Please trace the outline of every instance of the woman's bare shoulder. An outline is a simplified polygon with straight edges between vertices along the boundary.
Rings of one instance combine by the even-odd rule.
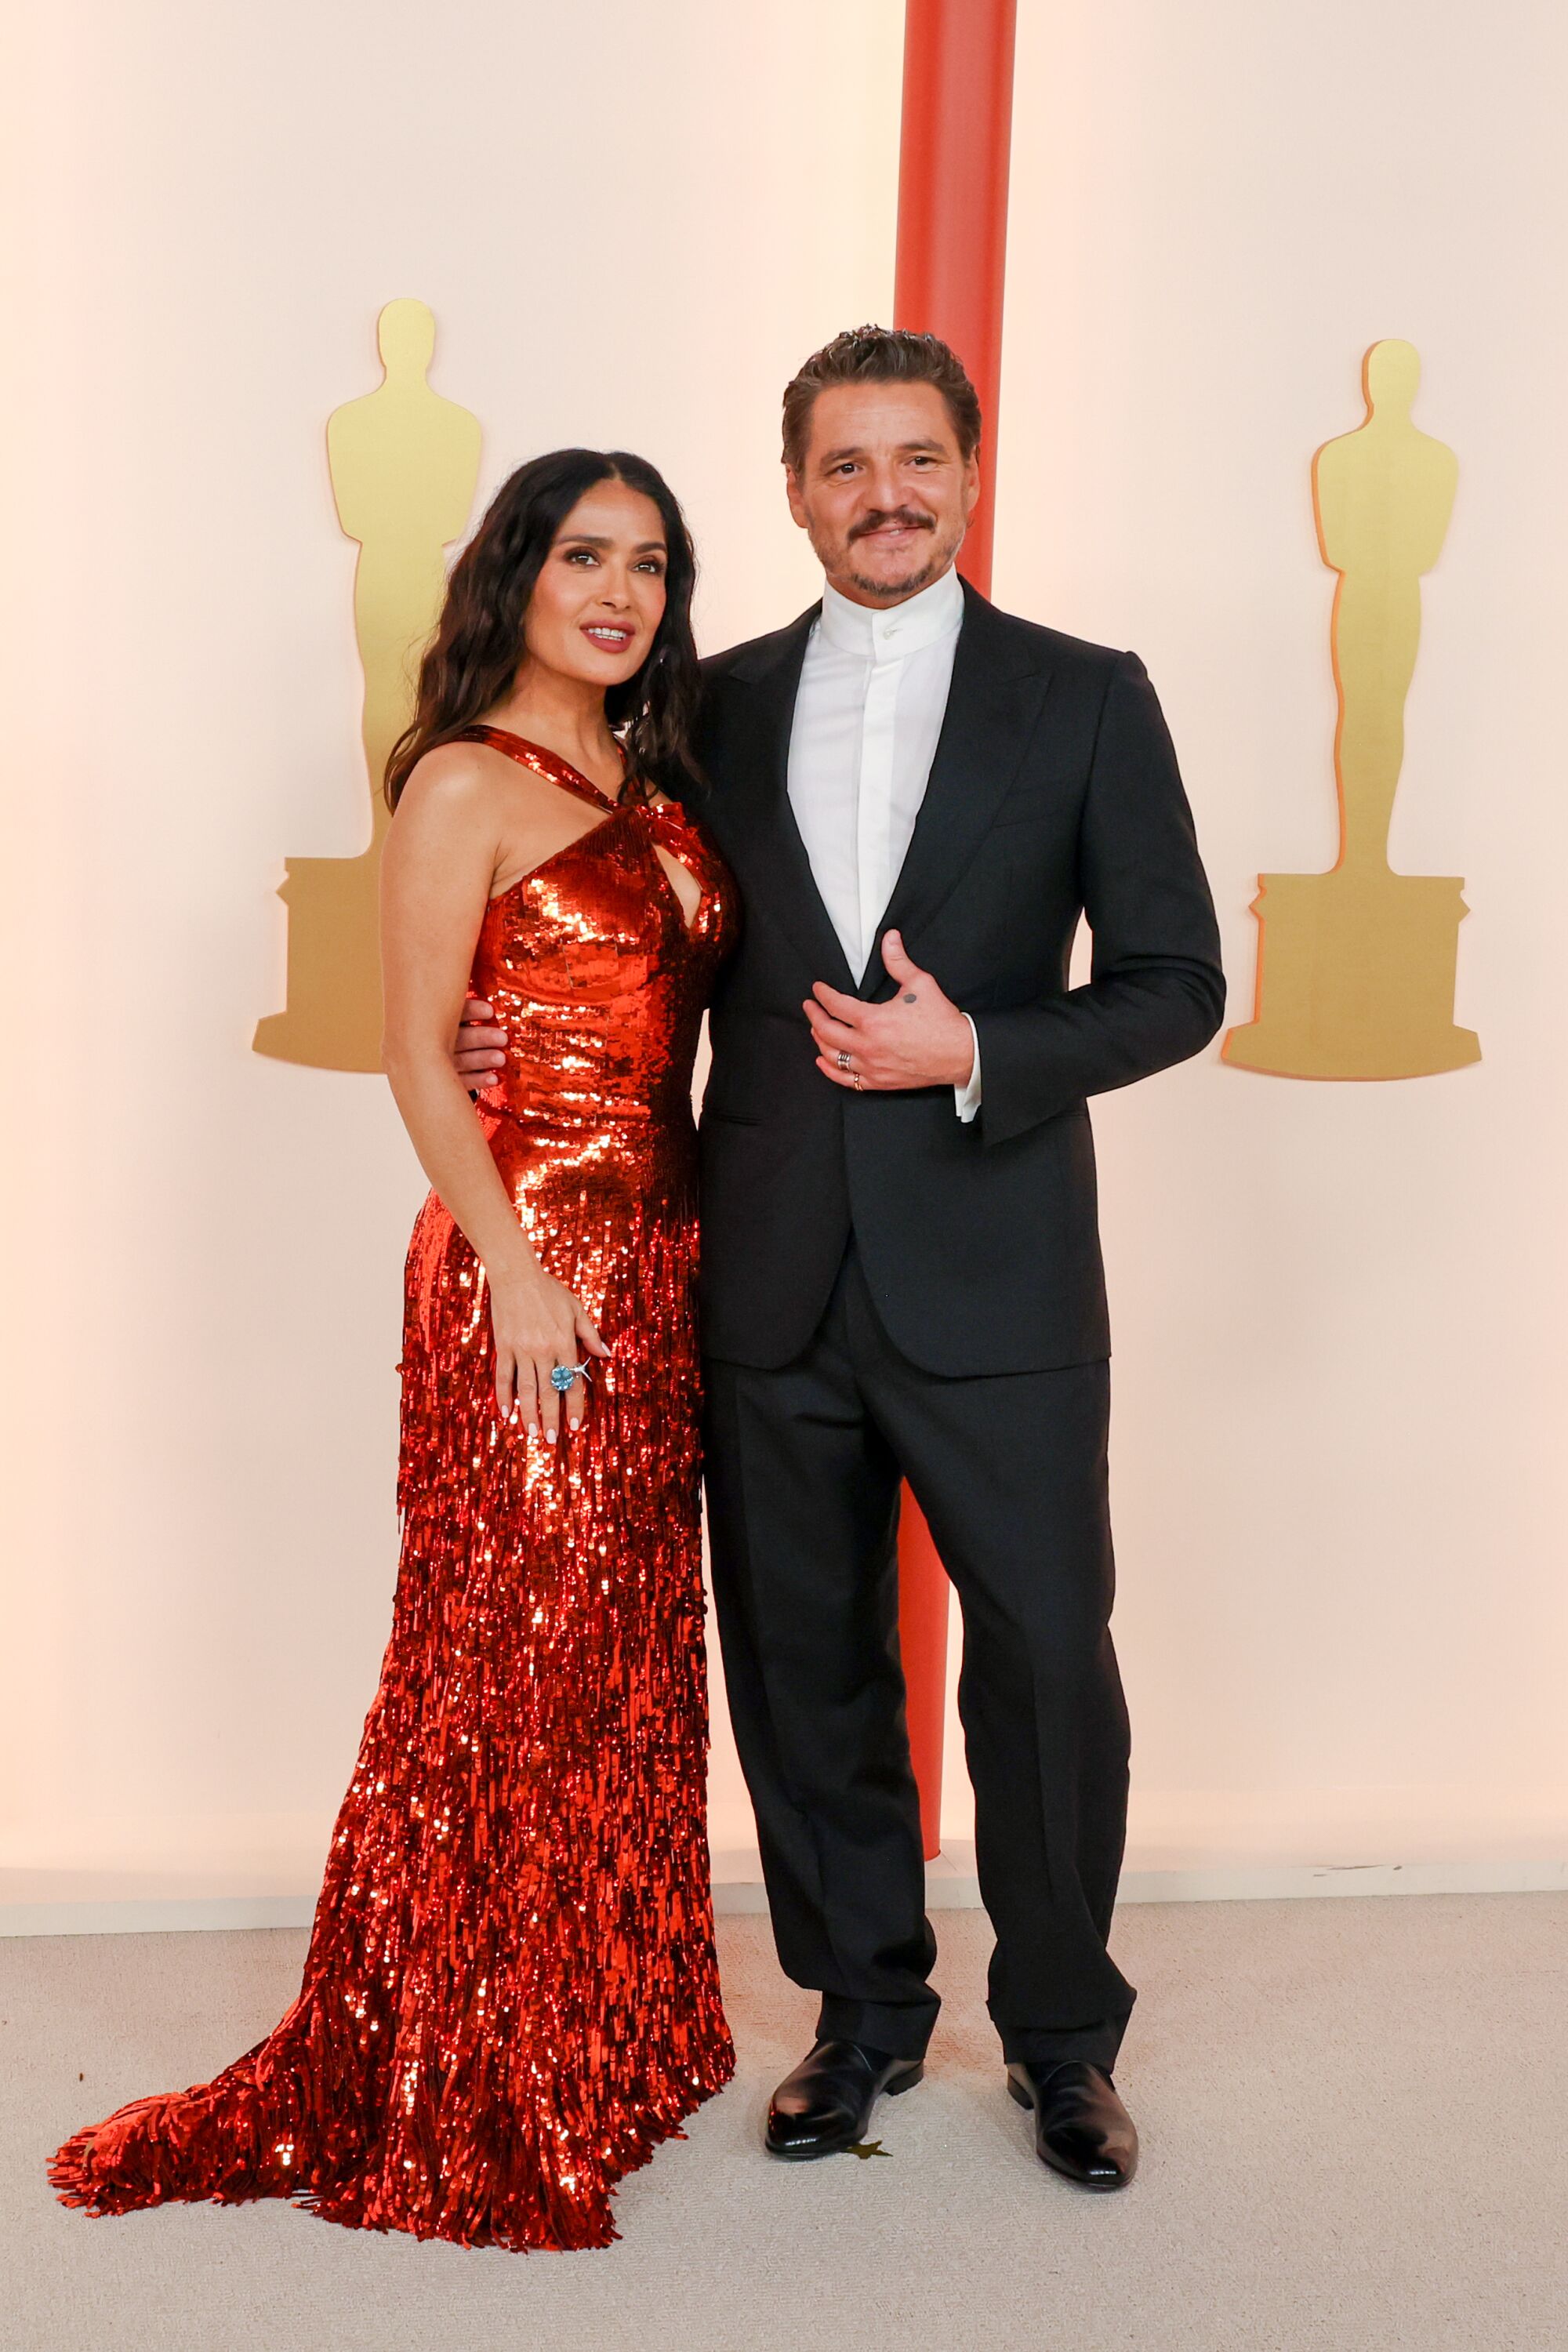
[[[425,752],[411,770],[400,799],[400,806],[414,800],[432,807],[442,804],[469,806],[493,793],[500,779],[495,765],[499,756],[480,743],[455,741],[436,745]]]
[[[562,797],[552,786],[504,754],[481,743],[456,741],[437,745],[424,754],[411,771],[399,803],[424,826],[482,824],[499,835],[514,830],[521,817],[526,830],[548,817]]]

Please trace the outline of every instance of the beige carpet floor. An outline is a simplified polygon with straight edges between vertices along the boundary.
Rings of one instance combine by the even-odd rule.
[[[0,2344],[21,2352],[1563,2352],[1568,2336],[1568,1895],[1533,1895],[1140,1906],[1121,1914],[1117,1951],[1143,1992],[1120,2077],[1145,2136],[1144,2169],[1128,2193],[1093,2200],[1054,2179],[1032,2158],[1026,2116],[1007,2100],[982,2001],[986,1924],[978,1913],[942,1915],[943,2014],[926,2084],[877,2115],[885,2157],[784,2168],[763,2156],[757,2135],[765,2092],[809,2041],[810,2001],[778,1975],[761,1918],[723,1923],[724,1980],[742,2058],[738,2081],[619,2193],[620,2242],[606,2252],[519,2256],[345,2231],[284,2205],[174,2209],[92,2221],[52,2202],[43,2162],[66,2131],[132,2096],[209,2074],[269,2027],[295,1988],[304,1937],[291,1931],[0,1943],[0,2196],[4,2201]]]

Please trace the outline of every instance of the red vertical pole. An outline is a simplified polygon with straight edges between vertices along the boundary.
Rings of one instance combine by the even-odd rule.
[[[1016,0],[907,0],[894,324],[940,335],[961,357],[980,397],[985,426],[982,453],[985,480],[981,504],[958,567],[984,593],[989,592],[993,545],[993,496],[999,393]]]
[[[991,572],[1016,0],[907,0],[894,324],[939,335],[960,356],[978,393],[984,419],[982,499],[958,567],[982,593],[989,593]],[[900,1535],[900,1643],[908,1695],[910,1733],[927,1858],[939,1852],[949,1587],[923,1517],[906,1488]]]

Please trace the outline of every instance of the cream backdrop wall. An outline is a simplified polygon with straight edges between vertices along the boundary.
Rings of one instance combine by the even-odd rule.
[[[7,617],[10,815],[5,1010],[16,1144],[6,1155],[9,1634],[0,1666],[0,1853],[17,1895],[295,1886],[314,1877],[384,1642],[396,1544],[393,1500],[401,1255],[424,1185],[381,1081],[291,1068],[249,1052],[255,1019],[284,1001],[283,856],[357,850],[364,836],[350,545],[335,526],[322,436],[329,410],[376,382],[374,318],[389,296],[419,295],[440,322],[434,383],[485,420],[484,497],[522,457],[565,441],[637,446],[667,469],[688,503],[704,553],[701,634],[713,646],[776,624],[815,593],[810,561],[782,505],[775,418],[782,381],[826,331],[890,302],[902,20],[896,0],[740,10],[719,0],[571,10],[500,0],[226,9],[160,0],[133,11],[62,0],[20,37],[11,83],[32,245],[9,319],[5,451],[16,492]],[[722,1748],[715,1767],[716,1838],[732,1847],[751,1835],[736,1767]]]
[[[769,626],[809,599],[813,573],[778,496],[775,396],[792,364],[826,332],[890,303],[901,13],[892,0],[740,10],[709,0],[573,11],[472,0],[450,9],[275,6],[258,17],[153,0],[134,14],[65,0],[17,33],[7,158],[34,232],[8,313],[8,876],[1,1003],[8,1033],[6,1637],[0,1746],[0,1901],[306,1892],[374,1680],[393,1573],[398,1268],[421,1181],[380,1082],[285,1067],[248,1052],[254,1019],[283,1001],[283,856],[353,851],[363,839],[349,545],[334,529],[321,433],[328,410],[374,383],[372,320],[389,295],[421,295],[441,325],[434,383],[486,421],[484,492],[529,451],[566,439],[633,443],[668,468],[700,534],[706,645]],[[1098,1108],[1118,1358],[1119,1633],[1137,1732],[1133,1863],[1234,1889],[1269,1865],[1421,1864],[1538,1879],[1568,1858],[1563,1727],[1563,1025],[1556,978],[1568,845],[1556,681],[1568,612],[1562,453],[1563,171],[1552,100],[1568,50],[1557,12],[1330,0],[1309,13],[1222,0],[1022,0],[996,591],[1013,607],[1144,655],[1177,732],[1225,923],[1237,1019],[1250,1003],[1255,875],[1331,857],[1330,585],[1314,551],[1306,467],[1315,443],[1358,422],[1358,357],[1377,335],[1410,336],[1427,362],[1418,419],[1459,452],[1460,501],[1426,611],[1394,856],[1468,879],[1458,1016],[1482,1033],[1479,1069],[1412,1085],[1310,1087],[1194,1064]],[[722,1850],[751,1833],[720,1700],[711,1828]],[[945,1826],[962,1841],[968,1799],[953,1742]]]
[[[1547,5],[1325,0],[1309,8],[1144,0],[1021,6],[996,590],[1002,602],[1144,656],[1179,743],[1223,919],[1234,1021],[1250,1016],[1257,872],[1327,866],[1335,856],[1328,625],[1333,578],[1317,560],[1307,467],[1317,444],[1360,423],[1359,358],[1378,336],[1408,337],[1426,361],[1415,420],[1458,452],[1459,494],[1442,562],[1430,577],[1390,853],[1396,867],[1467,877],[1457,1019],[1480,1031],[1482,1065],[1437,1079],[1363,1085],[1289,1082],[1198,1062],[1096,1107],[1116,1344],[1114,1470],[1121,1593],[1118,1632],[1135,1719],[1134,1853],[1145,1862],[1397,1864],[1568,1857],[1566,1367],[1568,1096],[1561,957],[1568,871],[1568,796],[1561,680],[1568,617],[1568,476],[1561,422],[1568,335],[1558,260],[1568,247],[1568,176],[1554,98],[1568,66],[1568,21]]]

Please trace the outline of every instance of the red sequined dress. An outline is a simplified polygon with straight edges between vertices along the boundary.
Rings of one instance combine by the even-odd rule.
[[[604,2246],[615,2236],[609,2191],[733,2071],[715,1964],[704,1811],[707,1730],[700,1545],[695,1156],[689,1088],[700,1014],[736,924],[733,886],[706,835],[678,809],[623,797],[609,814],[591,783],[552,755],[497,730],[471,732],[602,814],[595,827],[489,903],[477,946],[472,983],[510,1031],[505,1071],[480,1101],[491,1150],[542,1262],[581,1297],[615,1353],[594,1384],[584,1429],[552,1450],[497,1417],[486,1282],[472,1251],[434,1193],[417,1219],[407,1260],[399,1497],[405,1530],[391,1642],[332,1843],[299,1998],[272,2034],[209,2084],[136,2103],[66,2143],[50,2169],[63,2200],[110,2214],[164,2201],[292,2197],[338,2223],[516,2248]],[[689,928],[657,851],[662,846],[701,884]]]

